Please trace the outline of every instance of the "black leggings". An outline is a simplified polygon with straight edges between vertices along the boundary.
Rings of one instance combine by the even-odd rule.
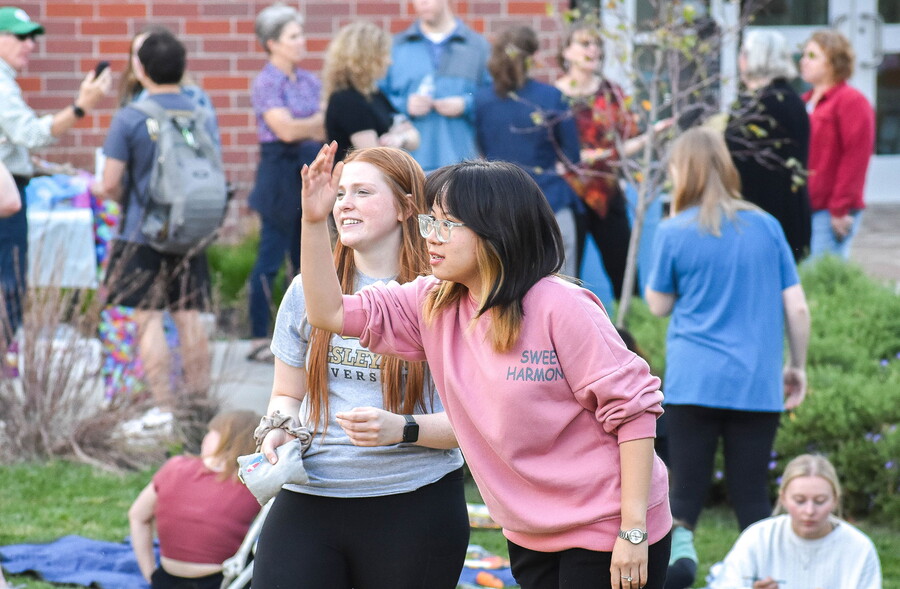
[[[534,551],[507,541],[513,574],[522,589],[602,589],[610,587],[611,552],[602,552],[576,548],[550,553]],[[671,532],[662,539],[649,547],[648,576],[644,589],[663,589],[671,546]]]
[[[162,567],[158,567],[151,575],[151,589],[220,589],[223,578],[222,572],[196,578],[185,578],[172,575],[166,571]]]
[[[770,502],[768,488],[768,465],[780,418],[779,412],[757,412],[710,408],[693,405],[666,405],[670,475],[670,499],[673,516],[693,529],[696,525],[711,483],[718,440],[723,439],[725,478],[730,502],[735,511],[741,530],[771,515],[772,506]]]
[[[254,563],[252,586],[267,589],[455,589],[464,563],[469,537],[469,524],[464,494],[462,469],[457,469],[436,482],[409,493],[365,498],[333,498],[310,495],[282,490],[277,496],[263,526]]]

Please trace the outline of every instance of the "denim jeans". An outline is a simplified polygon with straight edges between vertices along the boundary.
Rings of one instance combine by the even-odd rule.
[[[0,310],[0,329],[7,330],[10,337],[21,326],[23,311],[23,297],[26,291],[28,243],[27,218],[25,196],[25,189],[28,179],[19,177],[15,178],[22,202],[21,210],[9,217],[0,219],[0,302],[5,308]],[[4,341],[4,334],[0,333],[0,342]]]
[[[812,212],[811,223],[812,230],[809,261],[827,254],[838,256],[847,261],[850,255],[851,244],[859,228],[862,216],[862,210],[849,212],[854,219],[850,232],[844,239],[839,241],[834,234],[831,225],[831,213],[827,210],[821,210]]]
[[[252,338],[261,339],[269,337],[271,318],[272,285],[278,272],[287,257],[290,265],[287,274],[288,281],[299,271],[300,251],[300,227],[299,218],[290,231],[286,232],[263,218],[256,262],[250,275],[249,296],[249,314]]]

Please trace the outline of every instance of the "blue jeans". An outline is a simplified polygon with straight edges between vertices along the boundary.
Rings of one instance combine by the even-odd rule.
[[[5,337],[14,335],[22,322],[24,296],[26,291],[28,243],[28,237],[25,189],[29,179],[19,177],[15,178],[22,202],[21,210],[10,217],[0,219],[0,304],[6,308],[0,309],[0,342],[5,341]],[[8,329],[8,333],[2,332]]]
[[[862,216],[862,210],[852,211],[849,213],[854,219],[850,232],[844,239],[839,241],[834,234],[831,225],[831,213],[827,210],[821,210],[812,212],[811,225],[810,261],[827,254],[835,255],[845,260],[849,260],[851,244],[859,228]]]
[[[249,314],[251,329],[251,337],[255,339],[269,338],[271,318],[272,285],[285,259],[289,258],[291,265],[288,270],[287,277],[289,281],[299,269],[300,253],[300,224],[298,216],[297,222],[292,224],[294,229],[286,231],[263,218],[260,236],[260,241],[256,261],[250,276],[249,295]]]

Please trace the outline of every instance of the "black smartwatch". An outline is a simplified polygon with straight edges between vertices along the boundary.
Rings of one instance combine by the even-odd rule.
[[[419,426],[412,415],[404,415],[406,422],[404,426],[402,438],[402,442],[407,443],[414,443],[418,440],[419,434]]]
[[[73,103],[72,108],[74,116],[78,119],[82,119],[86,114],[85,110]]]

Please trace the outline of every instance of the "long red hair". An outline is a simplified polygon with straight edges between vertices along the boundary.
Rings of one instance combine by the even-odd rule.
[[[376,147],[352,151],[345,157],[344,163],[363,162],[371,164],[380,170],[386,183],[392,188],[398,209],[403,215],[397,282],[404,283],[429,273],[426,248],[418,229],[417,214],[425,211],[424,183],[425,177],[420,165],[406,152],[397,148]],[[384,409],[397,413],[411,414],[416,407],[427,409],[423,391],[427,378],[427,365],[423,362],[408,362],[392,356],[384,356],[380,367]],[[314,433],[327,428],[328,402],[328,354],[332,333],[313,327],[310,335],[307,386],[308,412],[308,425]],[[355,291],[356,273],[353,251],[338,240],[334,252],[334,260],[343,293],[351,294]]]

